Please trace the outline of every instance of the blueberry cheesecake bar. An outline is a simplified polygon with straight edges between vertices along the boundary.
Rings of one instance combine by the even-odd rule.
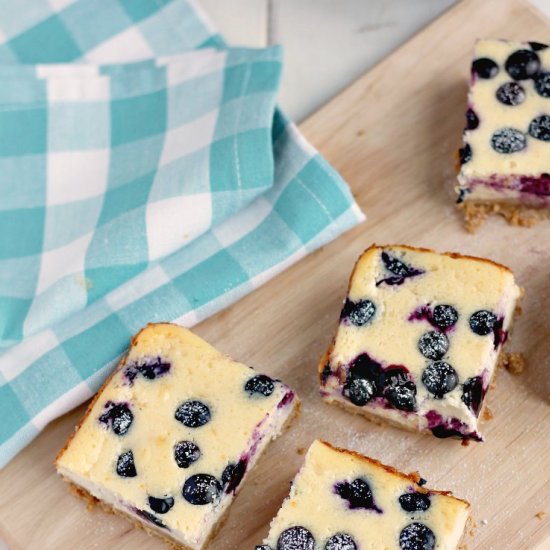
[[[458,177],[458,201],[465,213],[468,227],[473,231],[490,212],[502,214],[512,223],[527,225],[550,214],[550,48],[538,42],[517,42],[502,40],[479,40],[475,46],[462,147],[460,151],[460,171]]]
[[[154,324],[147,327],[135,336],[127,355],[93,400],[85,416],[56,460],[56,468],[63,478],[75,486],[79,493],[97,500],[105,507],[130,518],[139,525],[180,547],[191,550],[202,550],[215,533],[244,479],[270,440],[277,437],[299,407],[295,393],[285,385],[223,355],[190,331],[172,324]]]
[[[417,474],[406,475],[375,460],[348,450],[336,448],[323,441],[318,440],[313,442],[305,458],[305,463],[293,481],[290,494],[271,523],[268,538],[255,550],[456,550],[460,548],[466,536],[470,510],[470,504],[445,492],[428,490]]]
[[[404,246],[373,246],[362,254],[353,270],[335,338],[319,365],[321,395],[328,403],[334,403],[374,420],[387,421],[398,426],[418,431],[427,431],[440,438],[452,437],[482,441],[478,426],[483,401],[496,369],[499,353],[506,340],[520,292],[510,269],[489,260]]]

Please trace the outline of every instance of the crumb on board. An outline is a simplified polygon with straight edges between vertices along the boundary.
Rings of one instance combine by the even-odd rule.
[[[483,414],[483,419],[486,421],[493,419],[493,417],[494,417],[492,412],[487,405],[484,409]]]
[[[485,526],[486,525],[489,523],[487,519],[482,519],[480,523]]]
[[[299,456],[303,456],[305,453],[305,448],[301,447],[298,447],[296,451]]]
[[[535,516],[537,518],[540,520],[542,520],[545,516],[546,515],[544,511],[540,511],[536,513]]]
[[[510,352],[505,355],[503,364],[507,371],[514,375],[518,375],[523,373],[526,367],[526,362],[523,354],[514,352]]]

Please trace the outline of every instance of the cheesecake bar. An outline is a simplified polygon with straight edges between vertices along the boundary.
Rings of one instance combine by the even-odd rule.
[[[185,549],[200,550],[211,539],[245,478],[270,440],[276,438],[297,409],[298,398],[286,385],[229,358],[186,329],[172,324],[154,324],[145,328],[134,337],[127,355],[93,400],[83,419],[56,460],[57,471],[81,493],[98,500],[102,505],[128,517],[148,530]]]
[[[550,215],[550,48],[538,42],[518,42],[503,40],[481,40],[476,43],[472,68],[463,144],[460,154],[460,171],[458,177],[458,202],[464,210],[470,229],[474,229],[490,212],[498,212],[514,223],[525,224]]]
[[[371,419],[387,421],[401,427],[419,431],[428,431],[441,438],[454,437],[482,441],[478,426],[481,408],[497,365],[498,356],[507,337],[520,291],[510,270],[489,260],[404,246],[379,246],[373,245],[359,258],[351,277],[335,338],[319,365],[321,395],[328,403],[335,403]]]
[[[464,539],[470,512],[470,504],[455,497],[450,493],[430,490],[419,484],[425,482],[416,474],[406,475],[375,460],[351,451],[336,448],[323,441],[318,440],[313,442],[305,458],[305,463],[293,481],[290,494],[271,523],[268,536],[258,550],[456,550]]]

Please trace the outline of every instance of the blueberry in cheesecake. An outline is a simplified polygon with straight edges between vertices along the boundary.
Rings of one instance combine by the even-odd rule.
[[[465,214],[468,227],[473,230],[491,213],[500,213],[513,223],[528,224],[550,214],[550,48],[538,42],[516,42],[504,40],[481,40],[476,43],[472,67],[465,128],[463,135],[463,146],[459,152],[460,168],[457,187],[458,201]]]
[[[270,440],[278,436],[297,410],[299,400],[287,386],[223,355],[190,331],[172,324],[155,324],[147,327],[135,336],[127,355],[93,400],[78,428],[56,459],[57,471],[81,493],[97,500],[104,506],[124,515],[179,547],[192,550],[202,550],[214,534],[245,478]]]
[[[470,513],[469,504],[447,492],[433,491],[419,484],[420,479],[417,474],[406,475],[377,461],[354,452],[334,447],[323,441],[318,440],[313,442],[306,455],[304,464],[292,483],[290,494],[271,523],[268,537],[255,550],[457,550],[464,541]]]
[[[495,371],[499,354],[506,340],[520,292],[510,269],[489,260],[404,246],[380,246],[372,245],[359,259],[352,274],[335,338],[319,364],[321,395],[327,402],[337,404],[371,419],[390,422],[400,427],[429,432],[440,438],[453,437],[464,439],[483,440],[478,428],[481,409]]]

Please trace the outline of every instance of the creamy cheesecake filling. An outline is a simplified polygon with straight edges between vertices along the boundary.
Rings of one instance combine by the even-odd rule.
[[[483,440],[478,430],[478,418],[484,398],[496,367],[498,355],[506,339],[520,292],[510,271],[492,262],[404,247],[370,247],[359,260],[350,281],[350,288],[333,345],[320,365],[321,394],[327,402],[342,404],[347,408],[371,417],[376,417],[413,430],[430,431],[438,437],[460,437],[466,439]]]
[[[322,441],[315,441],[308,450],[304,464],[292,483],[290,494],[271,523],[268,536],[257,550],[329,549],[382,550],[414,550],[420,548],[427,550],[456,550],[461,542],[469,516],[469,504],[446,493],[429,490],[417,484],[418,478],[407,476],[377,462],[353,452],[337,449]]]
[[[502,40],[481,40],[476,43],[463,139],[464,143],[460,153],[461,166],[456,189],[459,196],[458,201],[514,203],[532,208],[547,208],[550,203],[550,104],[550,48],[542,44],[530,42],[517,42]]]
[[[58,470],[66,478],[116,509],[129,515],[164,535],[193,550],[202,549],[241,486],[244,479],[270,440],[278,436],[297,405],[297,397],[287,386],[228,358],[185,329],[168,324],[150,325],[135,338],[128,355],[92,404],[84,421],[57,461]]]

